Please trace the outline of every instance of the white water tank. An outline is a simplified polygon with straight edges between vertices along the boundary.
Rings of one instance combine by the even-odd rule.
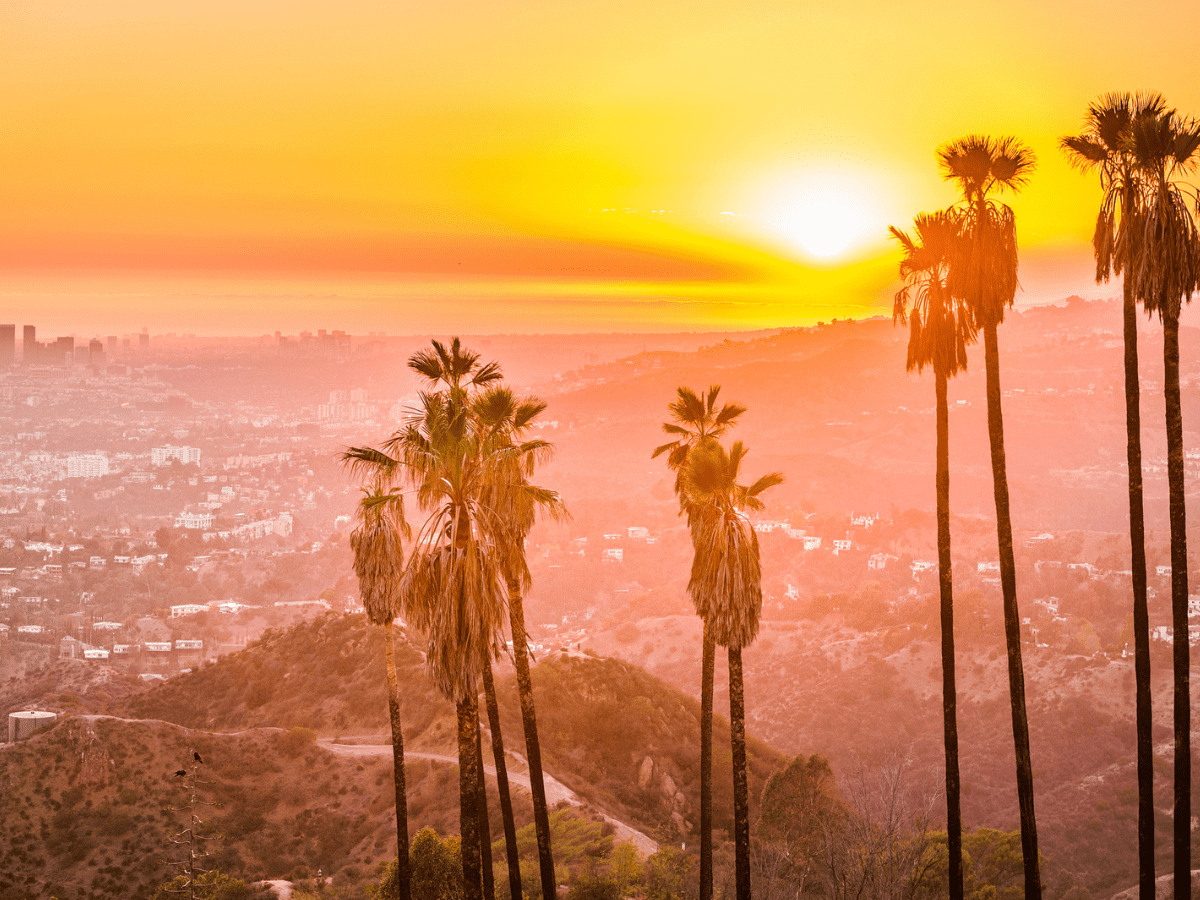
[[[53,712],[31,710],[10,713],[8,719],[8,742],[22,741],[38,728],[52,724],[57,720],[57,714]]]

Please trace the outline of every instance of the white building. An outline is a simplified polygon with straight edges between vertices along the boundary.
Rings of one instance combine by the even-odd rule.
[[[207,529],[212,527],[214,518],[211,512],[185,512],[175,518],[175,527],[181,527],[189,529]]]
[[[107,476],[110,472],[109,460],[106,454],[100,453],[92,454],[71,454],[67,460],[67,478],[91,478]]]
[[[168,445],[164,447],[151,448],[151,461],[154,466],[162,467],[171,465],[175,460],[183,464],[188,464],[192,463],[199,464],[201,456],[200,448]]]
[[[620,548],[605,548],[603,555],[602,562],[623,562],[623,550]]]
[[[195,615],[207,611],[208,606],[197,604],[183,604],[181,605],[175,605],[170,607],[170,616],[174,618]]]

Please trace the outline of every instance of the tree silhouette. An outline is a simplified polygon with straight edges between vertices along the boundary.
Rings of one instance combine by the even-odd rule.
[[[922,214],[914,221],[915,238],[894,227],[890,230],[905,252],[899,271],[906,285],[895,296],[894,321],[909,323],[910,329],[906,366],[909,371],[932,367],[935,378],[936,414],[936,487],[943,694],[943,713],[949,866],[948,879],[950,900],[963,900],[962,827],[956,701],[953,600],[949,504],[948,423],[947,380],[967,366],[966,346],[976,335],[965,305],[950,294],[948,279],[954,256],[961,246],[961,217],[947,210],[930,215]]]
[[[746,515],[746,510],[762,510],[761,494],[784,481],[779,472],[763,476],[748,487],[737,482],[746,450],[742,442],[735,442],[728,452],[713,437],[706,437],[692,448],[681,471],[682,495],[695,553],[687,591],[715,641],[728,649],[731,745],[733,767],[735,865],[737,900],[748,900],[751,895],[749,813],[746,759],[742,648],[751,644],[757,636],[762,611],[761,564],[757,536]]]
[[[365,491],[358,508],[358,523],[350,538],[361,597],[368,621],[383,629],[390,726],[393,750],[393,765],[397,831],[397,861],[396,880],[399,900],[409,900],[411,895],[404,749],[395,659],[394,618],[402,613],[400,584],[403,562],[403,539],[412,532],[404,518],[402,494],[387,487],[383,479],[378,477],[374,486]]]
[[[1158,312],[1163,326],[1164,383],[1171,546],[1174,696],[1173,701],[1174,743],[1174,889],[1176,898],[1190,898],[1191,819],[1190,652],[1187,603],[1188,591],[1183,438],[1179,372],[1179,318],[1183,304],[1200,286],[1200,231],[1191,211],[1198,199],[1179,182],[1200,163],[1200,122],[1180,116],[1175,110],[1166,110],[1133,121],[1133,151],[1143,193],[1135,221],[1136,238],[1132,240],[1132,264],[1127,275],[1133,282],[1133,293],[1149,312]]]
[[[1062,138],[1061,145],[1072,163],[1083,170],[1099,172],[1103,194],[1093,239],[1097,283],[1107,282],[1112,274],[1123,274],[1123,318],[1129,512],[1130,522],[1139,811],[1138,815],[1139,889],[1142,896],[1153,896],[1155,888],[1152,718],[1150,656],[1146,569],[1136,302],[1131,272],[1139,231],[1134,225],[1141,217],[1140,177],[1134,139],[1134,123],[1161,114],[1166,104],[1160,94],[1108,94],[1089,106],[1082,134]]]
[[[685,509],[682,472],[691,451],[701,440],[721,437],[747,409],[738,403],[727,403],[717,408],[720,385],[712,385],[706,394],[699,394],[685,386],[677,387],[677,397],[667,405],[672,421],[662,424],[663,431],[675,439],[656,448],[652,453],[652,459],[666,453],[668,469],[676,473],[674,489],[680,501],[681,513]],[[700,821],[699,900],[712,900],[713,889],[712,798],[712,724],[715,657],[715,643],[708,622],[702,618],[704,625],[702,641]]]
[[[997,328],[1014,299],[1017,282],[1018,256],[1013,209],[990,198],[992,194],[1021,188],[1034,168],[1034,154],[1016,139],[973,135],[944,145],[936,152],[944,179],[953,181],[962,195],[957,208],[961,213],[962,233],[959,252],[949,274],[951,293],[965,302],[974,327],[984,333],[987,411],[994,489],[1010,693],[1027,898],[1041,898],[1041,886],[1023,669],[1002,416]]]

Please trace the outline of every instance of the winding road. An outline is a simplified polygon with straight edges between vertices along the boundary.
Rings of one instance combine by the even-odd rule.
[[[358,744],[336,743],[331,739],[319,739],[319,745],[336,754],[349,757],[392,757],[392,744]],[[613,826],[617,841],[630,840],[642,856],[649,856],[659,849],[658,843],[642,832],[623,822],[600,812],[603,819]],[[581,806],[585,803],[569,788],[549,774],[544,774],[544,781],[548,806],[564,801],[574,806]],[[456,756],[405,750],[405,760],[428,760],[454,765],[459,764]],[[509,769],[507,773],[510,784],[516,784],[527,790],[531,788],[528,773]],[[484,770],[494,778],[496,774],[495,767],[485,764]],[[525,760],[516,754],[511,754],[519,763],[527,768]]]

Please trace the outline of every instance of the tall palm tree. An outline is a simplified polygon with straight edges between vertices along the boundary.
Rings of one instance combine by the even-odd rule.
[[[1163,326],[1164,382],[1168,460],[1169,507],[1171,540],[1174,695],[1174,888],[1176,898],[1190,898],[1191,749],[1190,732],[1190,654],[1187,605],[1188,588],[1182,426],[1179,372],[1179,318],[1183,303],[1200,287],[1200,232],[1191,210],[1197,199],[1179,181],[1200,164],[1200,123],[1168,110],[1135,121],[1133,148],[1144,194],[1135,224],[1137,233],[1129,275],[1135,295],[1149,311],[1159,313]]]
[[[905,286],[895,295],[894,320],[911,326],[906,365],[908,371],[932,367],[935,378],[936,414],[936,483],[943,693],[943,710],[950,900],[963,900],[962,828],[957,728],[949,492],[947,380],[967,366],[966,346],[976,338],[974,328],[963,302],[952,297],[947,283],[952,262],[961,242],[961,217],[948,210],[930,215],[921,213],[914,221],[915,238],[894,227],[890,229],[905,253],[899,268]]]
[[[519,398],[509,389],[493,385],[481,393],[473,407],[489,446],[505,452],[501,457],[507,471],[490,483],[485,502],[506,524],[503,566],[507,594],[514,663],[525,738],[539,858],[539,872],[543,896],[553,897],[556,892],[556,880],[529,659],[528,640],[523,611],[523,593],[531,585],[525,554],[525,540],[539,512],[560,520],[568,515],[557,493],[529,484],[536,467],[549,459],[554,447],[547,441],[527,438],[547,404],[536,397]],[[519,867],[510,860],[510,885],[519,885]],[[493,732],[499,734],[497,717]]]
[[[409,363],[434,389],[421,395],[421,406],[381,448],[353,448],[345,456],[365,471],[403,478],[414,491],[418,507],[429,516],[419,533],[402,582],[403,599],[413,608],[412,623],[430,635],[426,667],[434,682],[458,704],[464,877],[472,896],[482,890],[479,867],[482,836],[470,811],[483,810],[477,700],[479,681],[487,687],[491,658],[497,652],[506,591],[519,602],[521,589],[529,585],[523,543],[539,509],[558,517],[566,514],[556,493],[529,483],[529,478],[552,449],[546,441],[525,439],[545,404],[535,398],[518,398],[497,383],[502,376],[496,363],[480,364],[479,355],[463,348],[456,337],[449,346],[434,341],[431,349],[415,354]],[[541,787],[539,851],[543,862],[543,887],[552,898],[555,887],[527,656],[516,654],[527,738],[533,736],[530,764],[535,801]],[[498,710],[489,710],[498,772],[504,768],[504,754],[498,726]],[[515,647],[528,648],[520,608],[512,615]],[[511,804],[503,803],[507,847],[515,853],[515,827],[511,821]],[[510,891],[519,875],[519,861],[510,855]]]
[[[1138,836],[1139,858],[1139,889],[1143,897],[1153,896],[1155,888],[1152,719],[1150,658],[1146,568],[1136,302],[1131,271],[1138,228],[1132,226],[1140,217],[1140,179],[1134,142],[1134,123],[1161,115],[1166,103],[1160,94],[1110,93],[1089,106],[1082,134],[1062,138],[1061,145],[1071,162],[1082,170],[1099,172],[1103,194],[1093,239],[1097,283],[1107,282],[1112,274],[1123,274],[1124,367],[1127,435],[1127,462],[1132,571],[1138,789],[1139,793]]]
[[[678,386],[676,399],[667,405],[673,421],[662,424],[663,431],[675,439],[653,450],[652,459],[667,453],[668,469],[676,473],[674,489],[680,500],[681,513],[685,511],[682,473],[691,451],[702,440],[720,438],[747,409],[738,403],[726,403],[717,408],[720,385],[712,385],[706,394],[698,394],[686,386]],[[712,900],[713,890],[712,787],[712,725],[715,658],[715,643],[708,622],[702,617],[704,628],[702,640],[701,731],[701,763],[699,900]]]
[[[1041,900],[1041,887],[1023,668],[1003,430],[997,328],[1016,296],[1018,259],[1013,209],[992,199],[993,194],[1022,187],[1035,165],[1033,153],[1016,139],[973,135],[944,145],[936,152],[944,178],[953,181],[961,193],[962,234],[961,251],[950,271],[951,293],[966,302],[974,326],[984,334],[987,408],[996,511],[1000,567],[1023,854],[1026,898]]]
[[[537,465],[548,459],[552,449],[548,442],[524,439],[547,404],[536,398],[516,398],[511,391],[498,385],[502,375],[498,363],[480,363],[480,354],[464,349],[456,336],[448,346],[433,340],[431,347],[412,356],[408,365],[435,387],[443,385],[453,402],[467,404],[467,391],[478,392],[470,402],[470,412],[481,429],[480,441],[501,452],[498,460],[506,469],[491,481],[484,506],[493,510],[504,526],[500,549],[508,597],[514,660],[526,747],[539,858],[539,872],[544,896],[554,897],[556,889],[549,820],[528,653],[528,639],[524,621],[522,594],[530,585],[523,544],[539,509],[561,519],[566,513],[556,493],[531,486],[528,481]],[[506,837],[510,886],[514,897],[521,897],[519,863],[502,749],[496,766]],[[502,745],[494,697],[487,697],[485,683],[493,741]]]
[[[682,470],[682,492],[695,551],[688,592],[716,641],[727,648],[729,673],[731,744],[733,769],[736,894],[738,900],[747,900],[751,897],[749,811],[746,755],[742,648],[751,644],[758,634],[762,607],[761,566],[757,536],[746,515],[747,510],[762,510],[761,494],[784,480],[778,472],[763,476],[748,487],[737,482],[746,450],[742,442],[735,442],[727,453],[715,438],[707,437],[692,448]]]
[[[402,495],[378,482],[365,492],[358,509],[358,524],[351,536],[355,571],[359,581],[361,598],[369,622],[382,628],[384,639],[390,725],[392,738],[397,829],[397,883],[399,900],[409,900],[411,894],[404,752],[394,648],[394,619],[401,611],[399,585],[403,562],[403,539],[412,533],[404,517]]]
[[[483,667],[497,647],[505,601],[500,573],[504,527],[481,502],[488,480],[502,475],[497,453],[486,452],[470,408],[469,389],[499,379],[498,367],[478,367],[476,354],[464,353],[456,339],[448,349],[434,341],[433,351],[415,355],[409,364],[428,378],[433,366],[439,366],[448,387],[421,395],[422,410],[413,414],[381,448],[352,448],[343,455],[353,468],[390,480],[403,479],[414,492],[418,508],[426,515],[400,582],[401,602],[415,625],[427,634],[426,671],[441,691],[456,703],[460,762],[460,818],[465,889],[468,900],[479,900],[483,896],[481,841],[491,839],[479,831],[482,766],[478,744],[478,689]]]

